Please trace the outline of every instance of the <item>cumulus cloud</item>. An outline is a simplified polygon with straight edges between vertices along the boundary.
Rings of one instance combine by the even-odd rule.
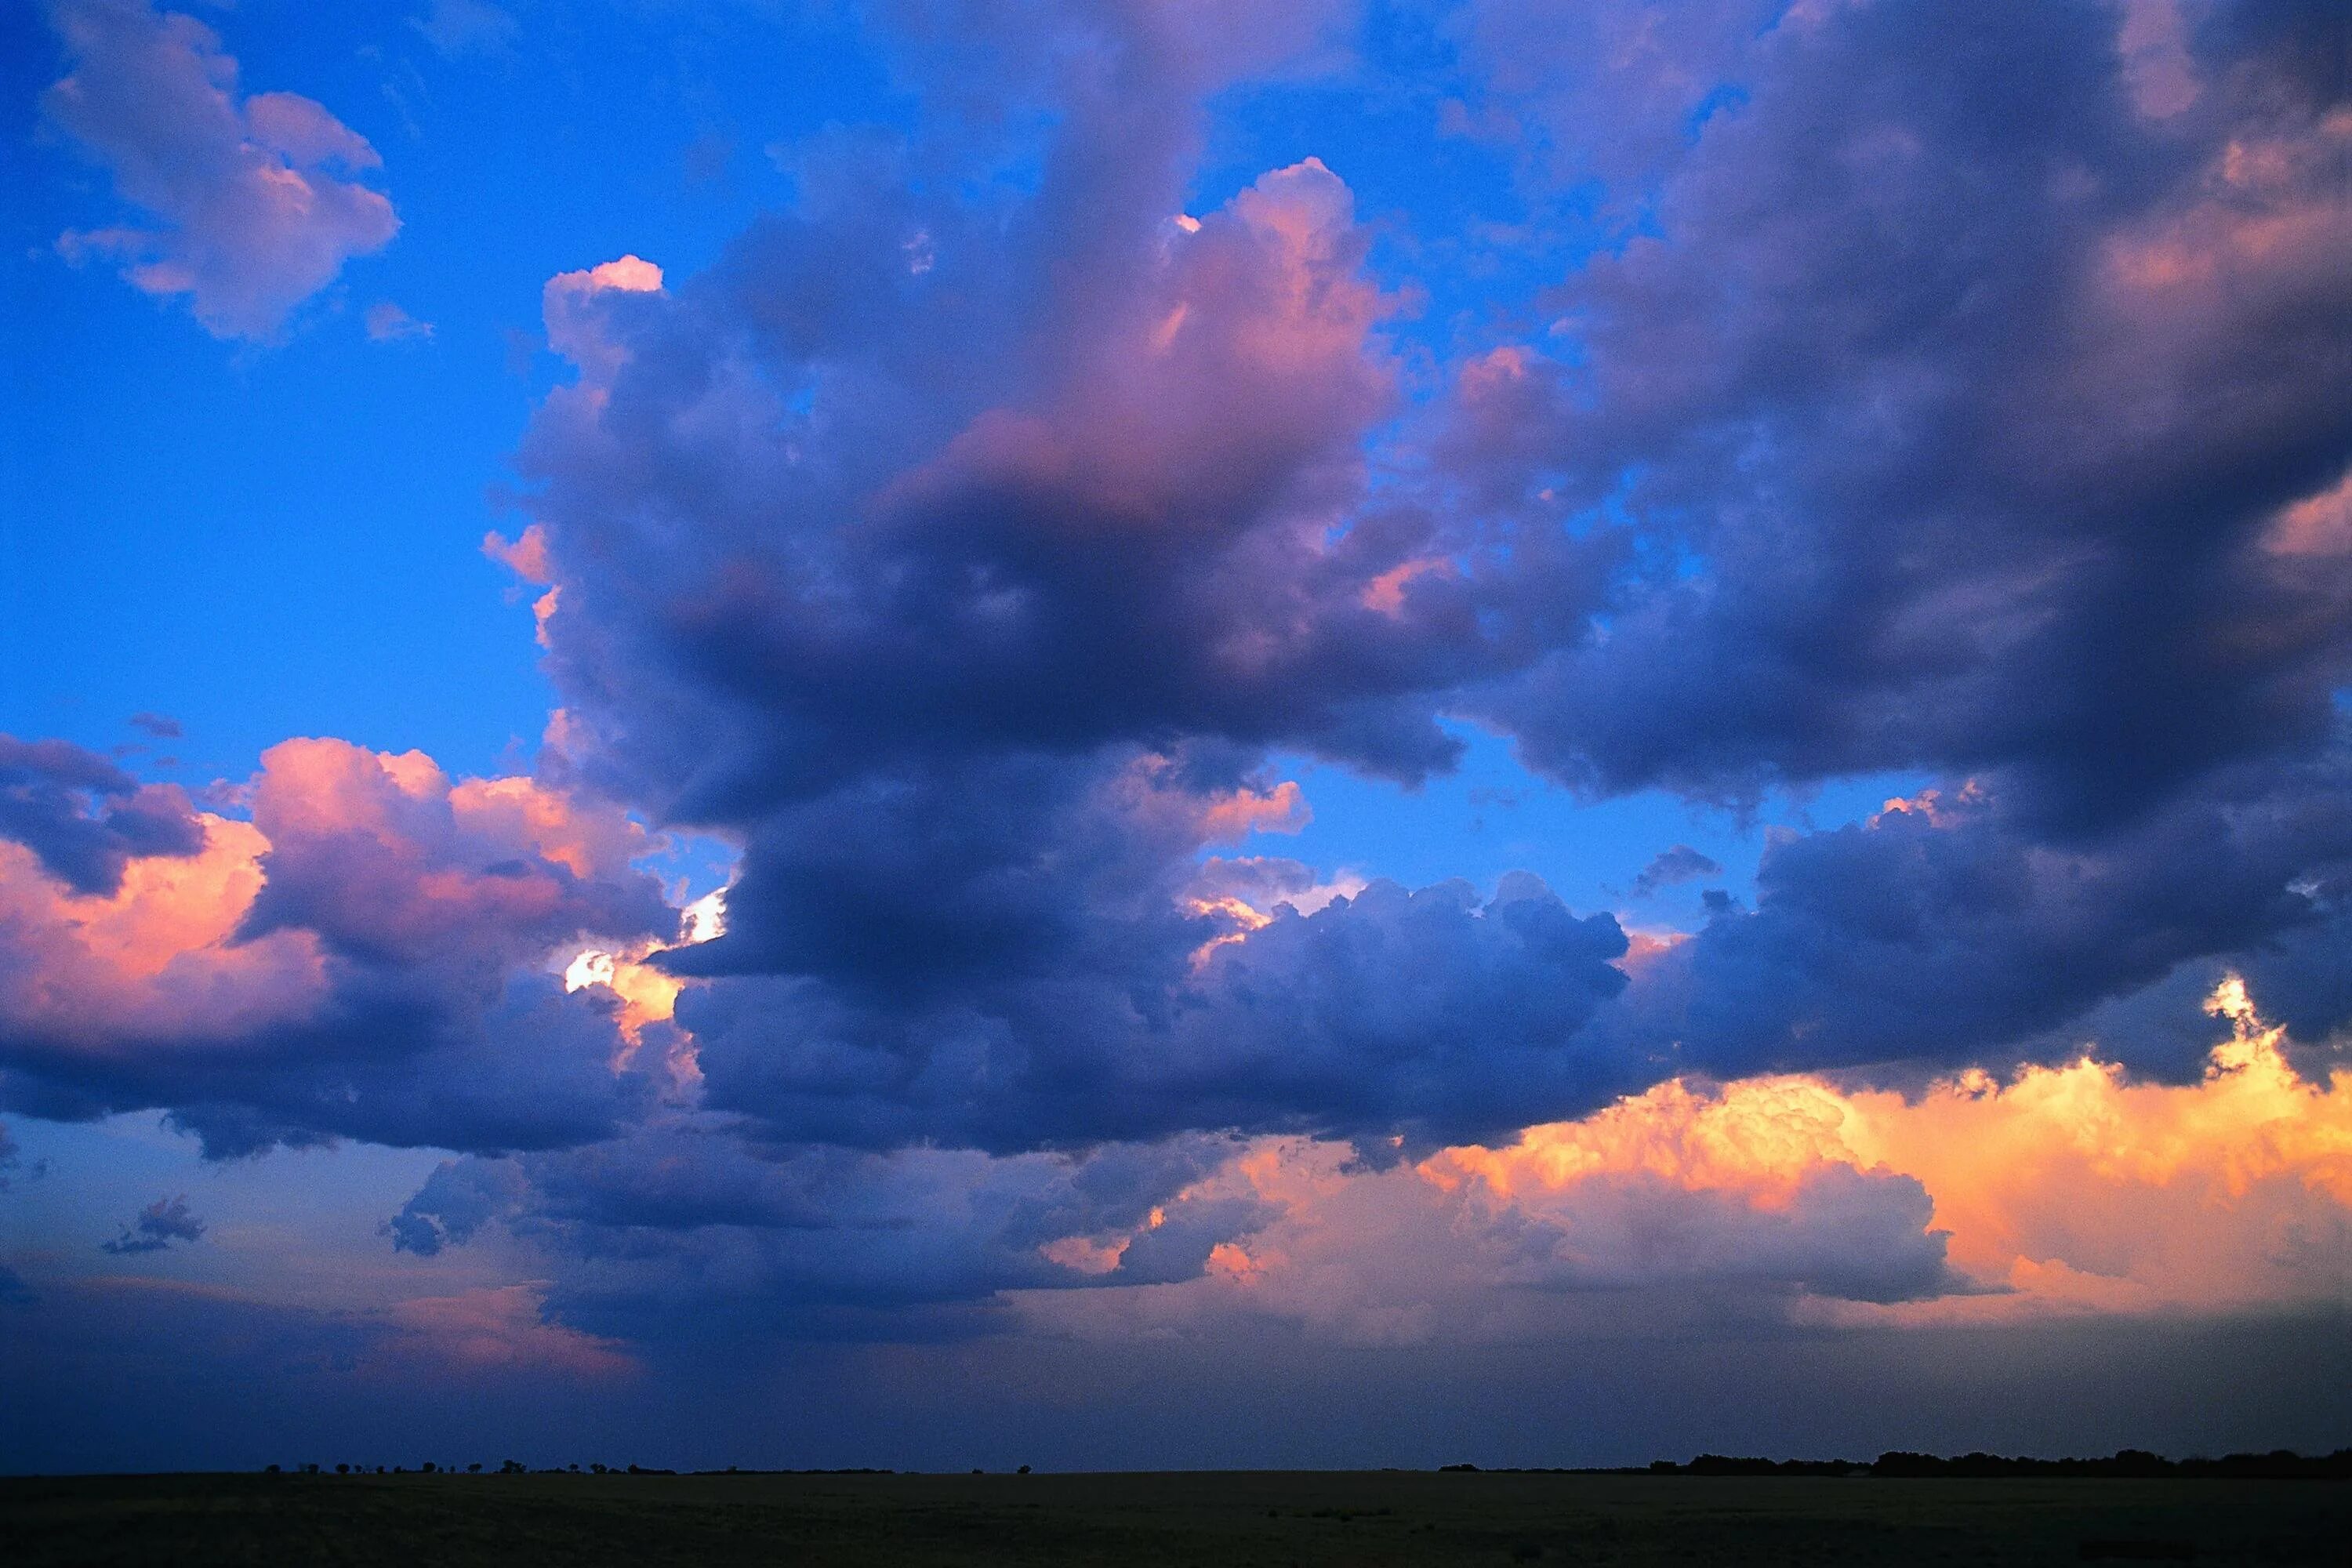
[[[0,837],[0,1097],[38,1115],[81,1116],[150,1106],[168,1109],[218,1154],[343,1135],[457,1147],[511,1147],[602,1135],[631,1100],[656,1090],[646,1070],[615,1070],[625,1047],[610,997],[567,996],[548,961],[583,937],[676,936],[678,918],[652,879],[629,866],[646,837],[621,812],[521,778],[450,780],[422,753],[382,754],[334,741],[301,740],[273,748],[246,792],[249,820],[200,813],[190,819],[197,848],[127,853],[110,890],[85,890],[54,870],[36,847],[55,835],[52,815],[34,817],[34,846]]]
[[[190,1212],[185,1195],[160,1197],[142,1210],[134,1221],[124,1225],[119,1237],[100,1244],[102,1251],[118,1255],[138,1254],[163,1250],[174,1241],[195,1242],[205,1233],[205,1224]]]
[[[526,527],[483,547],[526,583],[560,710],[532,778],[451,781],[426,759],[310,740],[274,749],[234,812],[203,814],[72,749],[0,752],[0,1096],[51,1115],[163,1105],[222,1152],[346,1134],[460,1150],[388,1226],[419,1258],[496,1230],[551,1261],[546,1310],[576,1332],[637,1337],[682,1321],[849,1337],[971,1332],[1014,1296],[1243,1301],[1365,1342],[1412,1342],[1458,1321],[1503,1333],[1564,1311],[1989,1313],[2011,1298],[2230,1302],[2296,1297],[2300,1260],[2241,1299],[2055,1234],[2059,1186],[2106,1194],[2125,1231],[2174,1223],[2163,1184],[2084,1157],[2029,1193],[1937,1154],[1958,1132],[2011,1150],[2096,1126],[2200,1149],[2164,1166],[2243,1220],[2333,1237],[2332,1100],[2294,1071],[2352,1012],[2341,956],[2352,851],[2341,716],[2352,554],[2341,542],[2352,394],[2328,328],[2346,315],[2343,86],[2312,69],[2317,8],[2044,5],[2021,16],[1864,5],[1546,8],[1487,0],[1450,23],[1470,65],[1454,128],[1523,143],[1518,176],[1539,213],[1588,201],[1606,240],[1521,314],[1457,322],[1450,363],[1399,347],[1413,293],[1389,281],[1337,158],[1302,157],[1192,213],[1210,93],[1312,65],[1334,19],[1318,7],[904,5],[887,12],[937,118],[924,143],[838,130],[779,153],[794,192],[691,277],[629,254],[553,276],[541,297],[548,344],[572,364],[519,451]],[[1527,876],[1406,889],[1261,854],[1313,807],[1273,759],[1299,753],[1411,785],[1456,760],[1445,717],[1496,727],[1532,767],[1597,795],[1662,787],[1717,805],[1879,769],[1930,778],[1864,822],[1769,839],[1751,909],[1711,898],[1704,929],[1639,942]],[[100,125],[120,58],[185,86],[246,169],[327,182],[366,149],[317,108],[236,96],[225,56],[194,23],[89,3],[58,13],[91,38],[51,111]],[[640,870],[646,824],[708,831],[740,853],[718,921],[692,933]],[[2240,962],[2308,1040],[2203,1020],[2184,986]],[[223,331],[265,331],[359,248],[346,222],[299,289],[241,322],[226,286],[157,271]],[[202,239],[215,220],[111,152],[129,194]],[[2137,1079],[2074,1059],[2084,1019],[2154,1021],[2102,1047]],[[1641,872],[1636,896],[1722,869],[1678,844]]]
[[[2050,844],[2032,816],[1979,785],[1891,801],[1867,822],[1770,844],[1759,869],[1754,910],[1727,910],[1650,966],[1626,1026],[1674,1039],[1689,1063],[1726,1075],[1921,1058],[1944,1064],[2015,1060],[2031,1042],[2102,1003],[2156,984],[2178,965],[2207,954],[2262,952],[2284,940],[2333,928],[2352,868],[2352,814],[2346,811],[2340,752],[2303,765],[2240,768],[2118,830],[2087,840]],[[2117,1042],[2125,1060],[2144,1071],[2196,1073],[2200,1057],[2160,1037]],[[2319,1035],[2344,1020],[2303,1008],[2298,1019]],[[2063,1037],[2041,1047],[2071,1050]]]
[[[1351,1137],[1464,1135],[1526,1120],[1508,1090],[1562,1113],[1617,1087],[1612,1069],[1565,1050],[1567,1036],[1620,984],[1614,923],[1577,920],[1543,890],[1482,904],[1461,889],[1371,889],[1287,917],[1201,886],[1201,854],[1303,824],[1307,804],[1265,761],[1279,742],[1414,779],[1454,756],[1427,692],[1507,658],[1478,626],[1487,580],[1451,554],[1434,512],[1370,503],[1364,437],[1398,407],[1398,368],[1382,331],[1398,304],[1370,279],[1351,191],[1317,158],[1270,172],[1197,217],[1178,206],[1199,115],[1181,102],[1202,58],[1157,11],[1115,14],[1087,40],[1122,90],[1076,79],[1043,149],[1044,184],[1018,204],[912,193],[874,138],[837,137],[801,154],[797,207],[757,224],[714,269],[681,282],[634,256],[553,279],[544,297],[549,339],[579,370],[542,407],[524,447],[531,526],[496,552],[537,586],[548,667],[564,692],[563,765],[663,820],[721,831],[743,844],[722,938],[653,960],[688,981],[676,1018],[696,1039],[706,1103],[752,1119],[769,1136],[878,1148],[929,1139],[1013,1150],[1226,1126],[1308,1126]],[[1412,999],[1352,994],[1381,963],[1429,972]],[[1447,1005],[1501,1008],[1484,1035]],[[1557,563],[1578,552],[1528,541],[1518,558]]]
[[[2312,6],[2212,7],[2172,40],[2205,89],[2164,118],[2143,114],[2110,6],[2039,6],[2021,34],[1990,15],[1841,5],[1725,17],[1697,75],[1739,88],[1688,134],[1657,186],[1649,227],[1563,281],[1553,344],[1511,345],[1508,375],[1475,364],[1461,376],[1455,461],[1528,504],[1630,513],[1659,567],[1622,582],[1603,637],[1560,647],[1492,704],[1538,765],[1602,791],[1656,784],[1736,799],[1767,782],[1895,767],[2011,773],[2060,829],[2118,822],[2226,763],[2325,745],[2347,659],[2346,579],[2332,559],[2283,557],[2262,546],[2273,518],[2334,485],[2352,447],[2345,363],[2326,343],[2352,300],[2334,257],[2351,213],[2336,174],[2352,125],[2340,86],[2308,70],[2326,24]],[[1677,8],[1675,27],[1713,26],[1715,11]],[[1671,32],[1636,29],[1641,60]]]
[[[1428,1167],[1440,1180],[1471,1179],[1502,1202],[1541,1207],[1627,1176],[1693,1191],[1743,1194],[1749,1203],[1778,1213],[1824,1172],[1897,1176],[1930,1198],[1955,1266],[2000,1290],[1946,1301],[1934,1312],[1969,1320],[2092,1310],[2230,1309],[2325,1300],[2338,1289],[2341,1250],[2352,1237],[2352,1101],[2342,1097],[2352,1078],[2340,1065],[2318,1082],[2299,1075],[2286,1056],[2284,1030],[2262,1020],[2242,982],[2231,976],[2207,1001],[2228,1034],[2207,1056],[2201,1079],[2179,1086],[2132,1081],[2113,1058],[2117,1042],[2097,1042],[2062,1066],[2028,1068],[2003,1080],[1975,1068],[1916,1092],[1841,1089],[1814,1076],[1744,1079],[1709,1091],[1675,1079],[1581,1122],[1532,1128],[1512,1147],[1450,1151]],[[1847,1290],[1845,1299],[1885,1302],[1903,1299]]]
[[[1608,915],[1576,917],[1537,879],[1519,877],[1486,902],[1462,883],[1410,891],[1390,881],[1331,898],[1310,915],[1276,904],[1244,940],[1218,942],[1211,933],[1250,928],[1230,913],[1164,921],[1172,929],[1156,948],[1074,948],[1065,973],[988,970],[919,1000],[901,985],[875,994],[799,979],[733,978],[688,990],[677,1018],[697,1038],[705,1103],[757,1120],[775,1137],[877,1147],[935,1140],[998,1150],[1171,1134],[1186,1129],[1306,1130],[1353,1140],[1384,1158],[1399,1138],[1419,1148],[1522,1125],[1531,1106],[1568,1114],[1604,1101],[1640,1075],[1624,1056],[1587,1054],[1574,1043],[1579,1027],[1623,986],[1624,936]]]
[[[707,1114],[587,1149],[445,1163],[389,1226],[397,1247],[427,1257],[499,1228],[551,1273],[546,1302],[560,1324],[634,1340],[789,1335],[929,1339],[1024,1321],[1148,1333],[1250,1319],[1296,1322],[1342,1344],[1508,1342],[1532,1334],[1716,1331],[1731,1323],[1935,1325],[2125,1312],[2306,1310],[2332,1300],[2352,1222],[2352,1076],[2305,1079],[2234,977],[2207,1000],[2227,1033],[2194,1084],[2137,1083],[2102,1053],[1999,1079],[1974,1069],[1904,1092],[1842,1087],[1814,1074],[1666,1081],[1585,1115],[1407,1163],[1365,1163],[1345,1143],[1280,1134],[1101,1144],[1081,1154],[907,1149],[888,1153],[747,1143]]]
[[[1980,769],[1998,809],[1948,833],[1887,824],[1776,846],[1756,911],[1724,909],[1576,1047],[1518,1074],[1520,1119],[1559,1112],[1672,1055],[1724,1068],[1992,1055],[2194,958],[2244,952],[2315,917],[2306,882],[2337,855],[2326,692],[2344,655],[2337,579],[2258,540],[2341,476],[2347,437],[2306,338],[2336,279],[2311,263],[2335,199],[2319,175],[2337,121],[2293,70],[2297,24],[2216,23],[2179,44],[2242,68],[2155,127],[2132,97],[2113,14],[2058,7],[2035,21],[2036,74],[2011,71],[2018,40],[1873,7],[1655,16],[1603,6],[1566,47],[1680,128],[1622,178],[1656,181],[1655,230],[1599,256],[1562,286],[1574,350],[1503,343],[1462,368],[1435,489],[1369,487],[1364,442],[1397,408],[1397,368],[1346,184],[1316,159],[1272,173],[1198,218],[1174,209],[1195,119],[1137,120],[1194,85],[1155,21],[1109,22],[1088,44],[1152,85],[1122,100],[1070,79],[1036,192],[996,209],[913,190],[885,142],[845,136],[803,152],[797,206],[753,227],[716,268],[683,282],[631,256],[550,282],[548,335],[580,371],[541,411],[522,458],[541,487],[511,558],[536,584],[570,766],[656,816],[728,832],[746,845],[727,938],[656,962],[704,981],[679,1001],[719,1104],[814,1138],[979,1138],[1147,1135],[1111,1075],[1094,1113],[1043,1110],[1028,1086],[1210,1017],[1240,1043],[1314,976],[1255,973],[1294,942],[1290,926],[1189,885],[1224,801],[1263,796],[1266,748],[1283,744],[1411,780],[1451,759],[1438,709],[1464,702],[1513,731],[1534,763],[1601,792],[1662,784],[1710,799],[1868,768]],[[1184,1116],[1365,1134],[1409,1114],[1371,1073],[1357,1110],[1202,1079]],[[2204,386],[2232,375],[2259,416],[2209,420],[2178,398],[2063,447],[2035,441],[2110,386]],[[941,1061],[979,1062],[1005,1095],[948,1112]],[[2159,274],[2189,291],[2158,331],[2136,325]],[[1475,1099],[1471,1052],[1421,1092]],[[1825,997],[1892,993],[1815,1033]],[[1983,92],[1928,90],[1958,50]],[[2234,846],[2210,876],[2187,869],[2200,842]],[[1543,1027],[1565,1040],[1593,1009],[1565,1005]],[[1669,855],[1641,890],[1704,866]],[[2258,495],[2213,473],[2280,476]],[[2213,344],[2259,345],[2216,373]]]
[[[205,837],[187,795],[174,785],[142,785],[118,766],[93,752],[59,741],[26,742],[0,733],[0,837],[28,848],[46,872],[79,894],[110,895],[120,886],[126,867],[133,857],[184,858],[197,853]]]
[[[2343,1249],[2352,1231],[2343,1069],[2318,1082],[2293,1070],[2283,1037],[2232,980],[2210,999],[2228,1035],[2195,1084],[2140,1084],[2088,1047],[2074,1062],[1997,1079],[1975,1070],[1903,1092],[1843,1089],[1815,1075],[1775,1075],[1713,1084],[1677,1078],[1576,1121],[1534,1126],[1508,1142],[1446,1149],[1418,1163],[1373,1171],[1336,1146],[1279,1137],[1255,1140],[1194,1190],[1251,1195],[1272,1217],[1219,1251],[1197,1278],[1150,1291],[1018,1294],[1023,1318],[1051,1333],[1117,1342],[1212,1328],[1222,1344],[1270,1319],[1349,1347],[1592,1342],[1664,1335],[1679,1345],[1734,1331],[1751,1352],[1761,1325],[1905,1329],[2189,1313],[2326,1311],[2340,1294]]]
[[[357,178],[381,163],[371,144],[313,100],[290,92],[241,94],[236,63],[209,27],[184,13],[157,13],[146,0],[59,0],[51,12],[71,68],[42,99],[46,116],[110,170],[120,196],[152,217],[155,226],[69,231],[58,243],[68,258],[100,257],[121,262],[132,286],[159,297],[186,296],[197,320],[217,337],[273,340],[299,305],[333,281],[348,258],[383,248],[400,226],[389,200]]]

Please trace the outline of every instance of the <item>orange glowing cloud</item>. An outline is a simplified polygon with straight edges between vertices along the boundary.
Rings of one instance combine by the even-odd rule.
[[[1294,781],[1283,781],[1269,791],[1261,792],[1244,787],[1222,797],[1210,805],[1202,821],[1206,834],[1213,841],[1234,842],[1254,831],[1292,833],[1299,832],[1312,817],[1299,785]]]
[[[1743,1285],[1798,1321],[1894,1324],[2011,1321],[2053,1314],[2236,1311],[2342,1300],[2352,1276],[2352,1068],[2316,1084],[2295,1074],[2277,1028],[2264,1025],[2234,979],[2211,1002],[2232,1027],[2196,1084],[2135,1083],[2098,1060],[2025,1069],[2005,1083],[1974,1071],[1916,1094],[1844,1089],[1809,1075],[1761,1077],[1708,1088],[1674,1079],[1577,1121],[1532,1126],[1509,1147],[1457,1146],[1418,1163],[1370,1169],[1346,1145],[1304,1137],[1260,1137],[1183,1193],[1183,1201],[1247,1198],[1278,1216],[1214,1247],[1200,1278],[1124,1291],[1025,1295],[1021,1309],[1066,1332],[1112,1337],[1196,1328],[1204,1315],[1235,1312],[1295,1320],[1343,1344],[1414,1344],[1444,1339],[1521,1341],[1574,1324],[1613,1332],[1686,1321],[1716,1310],[1717,1290]],[[1134,1237],[1100,1235],[1053,1243],[1046,1255],[1071,1268],[1108,1273]]]
[[[562,971],[567,993],[598,986],[611,993],[620,1004],[616,1020],[624,1043],[612,1062],[616,1070],[631,1067],[643,1045],[644,1031],[649,1025],[671,1022],[685,982],[646,961],[673,946],[692,945],[725,934],[725,889],[691,901],[681,912],[682,936],[677,943],[651,939],[619,951],[592,947],[577,952]],[[695,1040],[681,1031],[664,1062],[675,1084],[683,1091],[701,1079]]]
[[[2352,1252],[2352,1070],[2338,1069],[2326,1086],[2299,1078],[2282,1050],[2283,1032],[2261,1021],[2234,977],[2217,990],[2210,1008],[2231,1020],[2233,1037],[2213,1050],[2203,1079],[2189,1086],[2126,1082],[2121,1069],[2086,1056],[2067,1067],[2025,1068],[2006,1084],[1975,1070],[1910,1099],[1890,1091],[1843,1091],[1806,1075],[1748,1079],[1706,1092],[1674,1079],[1580,1121],[1530,1127],[1517,1146],[1451,1149],[1421,1167],[1428,1180],[1449,1191],[1469,1184],[1496,1203],[1539,1210],[1570,1206],[1583,1183],[1632,1174],[1737,1196],[1760,1212],[1786,1205],[1808,1176],[1832,1165],[1915,1177],[1934,1199],[1934,1227],[1949,1232],[1948,1255],[1958,1268],[2006,1292],[1868,1310],[1907,1317],[2003,1316],[2039,1310],[2221,1309],[2341,1294]]]

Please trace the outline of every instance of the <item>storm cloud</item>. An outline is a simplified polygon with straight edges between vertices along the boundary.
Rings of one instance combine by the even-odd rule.
[[[576,256],[538,294],[546,345],[565,365],[515,450],[514,520],[485,547],[523,583],[555,710],[528,773],[455,778],[421,754],[295,739],[198,802],[72,745],[0,740],[0,1108],[50,1118],[162,1109],[216,1158],[349,1137],[451,1152],[384,1227],[404,1264],[512,1247],[545,1293],[433,1310],[594,1358],[611,1339],[964,1341],[1027,1325],[1281,1319],[1368,1345],[1529,1336],[1659,1310],[1787,1325],[2307,1298],[2306,1241],[2341,1236],[2323,1156],[2337,1100],[2352,870],[2352,371],[2341,25],[2320,5],[1466,4],[1433,26],[1427,132],[1496,161],[1541,284],[1432,294],[1423,278],[1463,255],[1370,199],[1379,174],[1301,146],[1230,171],[1213,107],[1307,78],[1364,87],[1383,58],[1347,6],[972,4],[872,7],[884,67],[923,104],[906,124],[833,126],[770,150],[784,194],[713,251]],[[236,96],[232,61],[191,21],[89,0],[56,10],[77,62],[46,101],[162,226],[83,237],[223,334],[263,338],[395,226],[367,143],[307,99]],[[1703,925],[1634,931],[1523,871],[1419,886],[1268,852],[1314,822],[1308,768],[1410,793],[1461,763],[1472,728],[1585,803],[1663,795],[1695,825],[1643,827],[1632,899],[1706,879]],[[1983,1172],[1934,1164],[1962,1126],[2074,1150],[2062,1104],[2093,1104],[2164,1160],[2170,1116],[2202,1128],[2196,1182],[2303,1237],[2252,1299],[2132,1238],[2196,1228],[2133,1173],[2051,1161],[2124,1217],[2096,1247]],[[1808,792],[1888,775],[1907,781],[1859,821],[1802,817]],[[1795,801],[1749,869],[1708,833]],[[686,838],[715,847],[701,899],[651,868]],[[316,198],[273,229],[246,198],[293,180]]]

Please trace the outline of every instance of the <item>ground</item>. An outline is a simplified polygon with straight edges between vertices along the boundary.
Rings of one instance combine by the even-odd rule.
[[[2074,1563],[2101,1561],[2352,1565],[2352,1482],[1929,1480],[1367,1472],[1028,1476],[212,1475],[0,1479],[0,1554],[16,1568],[65,1564],[487,1564],[520,1568],[535,1564],[1047,1563],[1253,1565],[1472,1563]]]

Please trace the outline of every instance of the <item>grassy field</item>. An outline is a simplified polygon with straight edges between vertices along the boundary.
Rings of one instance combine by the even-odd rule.
[[[1359,1472],[967,1476],[184,1476],[0,1479],[0,1558],[19,1568],[73,1563],[442,1565],[834,1563],[1402,1564],[1446,1563],[1900,1564],[2125,1562],[2352,1565],[2352,1482],[1926,1480]]]

